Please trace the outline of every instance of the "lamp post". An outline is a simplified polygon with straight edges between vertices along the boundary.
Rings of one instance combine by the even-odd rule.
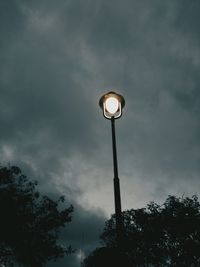
[[[113,178],[114,186],[114,193],[115,207],[116,225],[117,243],[117,247],[120,248],[122,244],[123,232],[123,223],[121,211],[121,206],[120,185],[120,181],[118,175],[118,171],[117,152],[116,145],[115,124],[115,120],[121,117],[122,113],[122,110],[125,105],[125,101],[123,97],[123,96],[111,91],[103,95],[100,99],[99,104],[102,110],[103,110],[103,114],[105,118],[110,120],[111,122],[112,139],[113,157],[114,179]]]

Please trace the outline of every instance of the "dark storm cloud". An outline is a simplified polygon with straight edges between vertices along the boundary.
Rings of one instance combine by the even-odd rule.
[[[2,96],[1,100],[5,107],[4,112],[10,115],[9,126],[4,113],[2,113],[2,119],[6,125],[3,129],[11,127],[15,130],[10,132],[31,136],[35,131],[43,129],[55,136],[59,136],[59,140],[63,142],[67,141],[68,151],[70,148],[70,144],[73,143],[73,149],[75,144],[80,147],[80,135],[75,135],[81,131],[82,138],[88,139],[87,134],[90,126],[87,122],[88,119],[86,115],[92,113],[88,105],[87,97],[81,92],[84,84],[80,84],[80,75],[84,77],[84,70],[78,61],[74,50],[69,46],[74,44],[64,37],[60,33],[56,39],[52,38],[53,33],[57,34],[57,28],[51,30],[51,14],[44,13],[35,7],[31,7],[27,4],[21,4],[21,16],[27,18],[23,26],[23,30],[20,29],[19,33],[13,43],[8,42],[9,46],[5,52],[5,62],[1,65],[2,81]],[[85,142],[91,142],[91,139]],[[82,111],[78,107],[82,107]]]
[[[95,212],[87,211],[80,206],[76,203],[72,203],[74,206],[75,211],[72,217],[72,221],[66,228],[61,231],[61,235],[60,243],[66,246],[71,245],[74,250],[75,248],[75,253],[69,256],[58,261],[58,266],[72,266],[80,266],[81,257],[80,256],[81,250],[86,256],[94,248],[101,245],[101,242],[99,241],[99,237],[103,230],[105,220],[105,216],[100,209]],[[48,264],[49,267],[56,266],[54,262]]]
[[[113,211],[112,166],[109,122],[103,119],[98,103],[99,97],[108,90],[115,89],[125,96],[126,104],[123,118],[116,122],[122,195],[122,205],[124,209],[140,206],[151,200],[161,201],[169,194],[188,194],[199,193],[200,127],[199,128],[200,86],[200,54],[199,13],[200,5],[198,1],[161,1],[157,0],[130,1],[63,1],[4,1],[0,5],[0,32],[1,36],[0,67],[0,154],[2,163],[10,162],[22,166],[26,174],[39,180],[41,190],[47,193],[63,194],[76,206],[74,223],[71,227],[70,238],[74,244],[78,244],[80,231],[85,231],[88,236],[87,226],[93,221],[94,229],[88,243],[95,244],[97,229],[102,223],[104,216],[100,208],[108,215]],[[63,235],[67,237],[70,233],[66,231]],[[78,264],[72,256],[71,260]]]

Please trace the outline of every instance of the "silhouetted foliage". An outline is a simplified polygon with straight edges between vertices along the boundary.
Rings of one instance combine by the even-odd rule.
[[[59,234],[60,227],[64,227],[66,223],[71,221],[71,214],[73,210],[72,206],[62,209],[59,206],[60,202],[64,202],[64,197],[60,197],[56,202],[47,196],[43,196],[36,190],[37,182],[33,181],[29,181],[27,177],[22,174],[20,168],[13,166],[11,167],[0,167],[0,265],[9,266],[14,266],[13,263],[18,262],[24,266],[39,267],[48,261],[53,259],[54,260],[71,252],[71,248],[63,246],[57,242]]]
[[[124,232],[123,249],[124,253],[132,263],[132,266],[141,267],[151,266],[158,267],[176,266],[179,267],[195,267],[200,266],[200,204],[196,195],[192,197],[179,198],[174,196],[169,196],[166,200],[163,205],[159,205],[153,202],[149,203],[146,208],[134,209],[123,212],[124,226]],[[104,231],[101,237],[108,249],[116,248],[115,219],[114,214],[106,223]],[[99,256],[95,250],[85,261],[87,267],[97,267],[93,263]]]
[[[84,262],[84,266],[89,267],[112,267],[130,267],[130,264],[127,257],[116,248],[100,247],[102,248],[98,248],[87,257]]]

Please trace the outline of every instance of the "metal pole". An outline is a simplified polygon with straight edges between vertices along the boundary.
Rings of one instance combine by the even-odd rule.
[[[114,176],[114,180],[113,178],[114,184],[114,191],[115,207],[116,225],[117,242],[117,246],[118,248],[122,247],[123,226],[123,223],[121,211],[121,205],[120,186],[120,181],[118,176],[118,172],[117,153],[116,144],[115,125],[115,119],[113,116],[111,119],[112,138],[113,157]]]

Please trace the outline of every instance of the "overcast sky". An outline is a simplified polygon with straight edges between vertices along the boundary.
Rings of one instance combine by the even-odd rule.
[[[8,163],[17,165],[31,178],[39,180],[39,190],[52,195],[65,195],[68,203],[72,203],[75,209],[72,223],[62,234],[62,241],[72,243],[77,248],[84,247],[85,251],[97,245],[104,222],[114,211],[113,188],[113,177],[110,122],[103,117],[98,104],[99,98],[108,91],[113,90],[125,96],[126,104],[122,118],[116,121],[119,169],[123,210],[143,207],[150,201],[163,202],[169,194],[190,196],[200,191],[200,129],[199,125],[200,111],[200,0],[170,0],[166,1],[154,0],[56,0],[0,0],[0,161],[2,165]],[[80,266],[80,259],[75,255],[47,266],[72,267]]]

